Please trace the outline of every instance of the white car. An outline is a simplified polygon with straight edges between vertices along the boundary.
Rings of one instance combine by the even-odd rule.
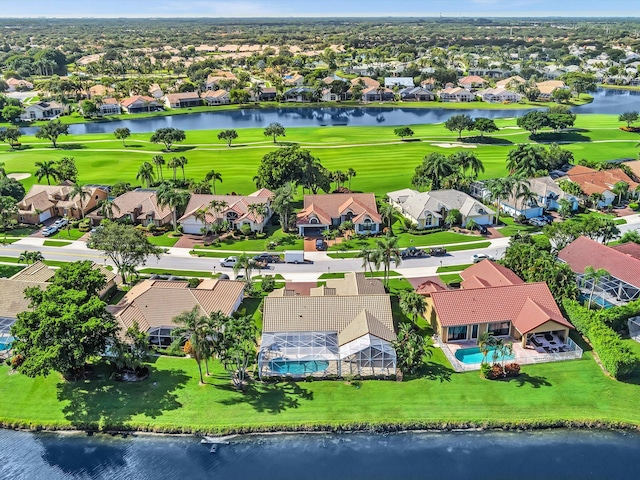
[[[471,256],[471,260],[474,264],[486,259],[494,261],[496,259],[492,256],[487,254],[479,253],[481,254],[475,254]]]
[[[220,260],[220,265],[223,267],[233,267],[237,264],[238,260],[238,256],[231,256]]]
[[[54,226],[59,229],[61,229],[65,227],[69,224],[68,220],[64,218],[59,218],[61,219],[56,220],[53,225]]]
[[[58,228],[54,225],[51,226],[43,228],[42,232],[41,232],[44,237],[47,237],[57,232],[58,230]]]

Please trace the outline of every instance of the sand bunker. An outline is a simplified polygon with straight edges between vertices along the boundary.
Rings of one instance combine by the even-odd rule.
[[[505,126],[507,127],[502,127],[502,129],[521,129],[520,127],[516,126]]]
[[[23,180],[28,178],[32,176],[31,175],[30,173],[11,173],[7,175],[7,177],[12,178],[16,180]]]
[[[446,148],[477,148],[477,146],[475,145],[466,144],[438,143],[433,143],[432,145],[437,147]]]

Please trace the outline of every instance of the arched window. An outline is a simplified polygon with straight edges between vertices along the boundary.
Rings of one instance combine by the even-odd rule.
[[[363,224],[361,226],[361,230],[364,231],[369,231],[373,230],[373,223],[370,218],[366,218],[363,220]]]
[[[226,215],[227,220],[230,221],[234,221],[238,218],[238,214],[235,212],[228,212]]]
[[[312,224],[319,224],[319,220],[315,217],[311,217],[309,223]]]
[[[425,226],[431,226],[433,222],[433,216],[430,214],[428,214],[425,218]]]

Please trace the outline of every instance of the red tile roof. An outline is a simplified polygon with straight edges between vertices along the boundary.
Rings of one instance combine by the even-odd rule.
[[[552,321],[569,328],[573,328],[570,322],[563,318],[558,310],[551,310],[538,303],[530,298],[527,298],[520,313],[513,322],[513,324],[519,332],[523,335],[541,326],[550,321]]]
[[[626,243],[610,247],[615,250],[631,256],[639,260],[640,260],[640,245],[636,243],[632,242]]]
[[[429,296],[434,292],[443,291],[445,290],[445,288],[433,281],[427,280],[416,287],[416,292],[422,295]]]
[[[526,283],[493,287],[442,291],[431,293],[434,308],[439,319],[440,325],[445,327],[508,321],[515,322],[522,315],[527,315],[539,319],[543,316],[539,312],[539,307],[557,322],[561,323],[562,314],[556,304],[546,283]],[[528,328],[529,324],[521,319],[521,326]],[[538,308],[534,308],[528,300],[533,301]],[[565,325],[570,325],[566,320],[562,319]]]
[[[310,195],[305,195],[304,200],[304,209],[297,214],[297,225],[306,225],[310,223],[309,216],[314,212],[321,222],[325,224],[330,224],[332,218],[339,218],[349,212],[353,213],[352,221],[356,224],[364,221],[364,218],[368,216],[374,223],[381,223],[381,218],[378,212],[374,194],[372,193],[344,193],[340,194]]]
[[[463,289],[478,288],[483,288],[491,286],[498,286],[522,284],[524,281],[509,269],[501,265],[490,260],[482,260],[482,261],[467,268],[460,274],[463,280],[462,285]]]
[[[150,103],[154,103],[157,105],[159,105],[157,100],[154,98],[148,96],[144,96],[139,95],[135,96],[134,96],[123,99],[120,103],[120,104],[126,108],[130,106],[132,104],[138,101],[140,101]]]
[[[631,255],[610,247],[601,244],[586,237],[580,237],[560,251],[558,257],[569,265],[574,273],[583,273],[587,265],[597,269],[603,268],[611,275],[625,282],[640,288],[640,260]]]
[[[606,191],[610,191],[617,182],[623,181],[629,184],[631,190],[635,189],[639,184],[633,181],[625,172],[618,168],[617,169],[603,170],[598,171],[587,167],[578,165],[570,169],[566,176],[572,181],[579,184],[583,192],[588,195],[595,193],[602,193]]]

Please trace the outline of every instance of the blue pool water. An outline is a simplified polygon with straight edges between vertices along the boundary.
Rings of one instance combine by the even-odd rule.
[[[483,360],[483,355],[478,347],[474,347],[470,348],[466,348],[460,349],[455,352],[455,357],[461,362],[466,364],[470,364],[481,363]],[[490,348],[486,358],[487,362],[494,362],[494,356],[493,352],[494,348]],[[497,361],[508,360],[512,360],[516,357],[512,354],[503,357],[498,355]]]
[[[283,359],[275,359],[270,361],[270,370],[275,373],[280,374],[310,374],[325,371],[329,365],[329,361],[287,361]]]
[[[10,337],[8,338],[5,337],[0,339],[0,351],[5,351],[10,349],[13,338]]]
[[[595,297],[592,298],[592,302],[601,307],[607,309],[612,307],[615,306],[615,305],[602,298],[593,296]],[[589,295],[581,294],[578,298],[583,302],[587,302],[589,298]]]

